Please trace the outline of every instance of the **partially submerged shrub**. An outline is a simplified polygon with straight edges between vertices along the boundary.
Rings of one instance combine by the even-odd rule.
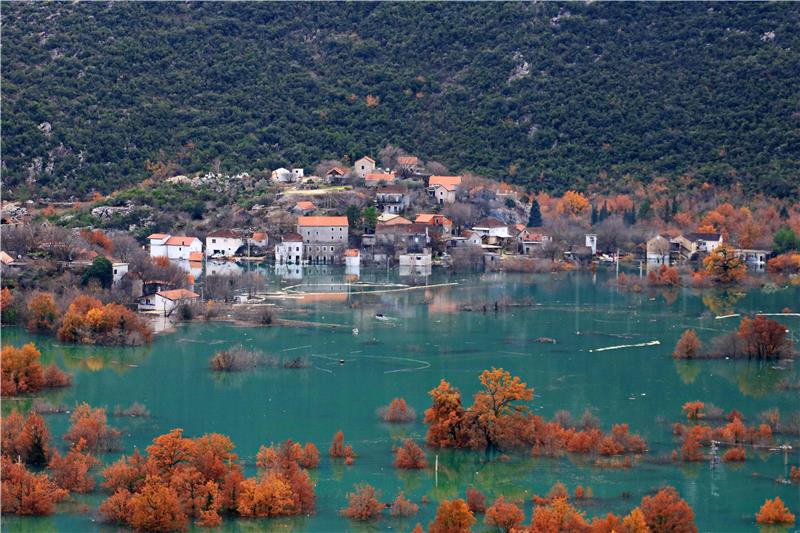
[[[212,357],[210,361],[211,370],[222,372],[231,372],[251,369],[260,365],[264,357],[262,352],[252,350],[248,350],[240,346],[216,352]]]
[[[378,411],[380,418],[386,422],[393,423],[404,423],[413,421],[416,417],[416,413],[414,409],[407,405],[406,401],[402,398],[394,398],[388,406],[381,407]]]

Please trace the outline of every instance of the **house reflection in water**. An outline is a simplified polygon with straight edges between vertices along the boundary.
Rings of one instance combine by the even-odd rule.
[[[276,274],[283,280],[303,280],[303,268],[301,265],[285,264],[275,264],[275,270]]]

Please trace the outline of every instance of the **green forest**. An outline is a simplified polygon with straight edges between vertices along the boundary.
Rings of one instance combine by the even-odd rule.
[[[739,182],[746,191],[785,196],[800,194],[800,3],[188,3],[60,3],[13,2],[2,5],[2,171],[6,198],[85,196],[95,191],[106,193],[149,177],[147,162],[170,161],[181,174],[219,168],[225,172],[250,172],[290,165],[311,168],[322,159],[354,159],[392,144],[427,160],[437,160],[454,172],[469,172],[553,192],[594,187],[607,191],[622,190],[628,178],[644,180],[663,175],[684,189],[706,181],[722,187]]]

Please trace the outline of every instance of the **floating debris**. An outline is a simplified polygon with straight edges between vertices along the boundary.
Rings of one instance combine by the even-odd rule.
[[[660,345],[660,341],[656,340],[642,343],[622,345],[606,347],[587,350],[590,352],[596,352],[619,349],[637,347],[644,347],[651,346]]]

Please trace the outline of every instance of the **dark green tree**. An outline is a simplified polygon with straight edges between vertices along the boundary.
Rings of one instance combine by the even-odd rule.
[[[113,281],[113,268],[112,263],[106,258],[101,256],[94,259],[92,263],[83,274],[81,281],[81,284],[85,286],[93,279],[97,280],[103,288],[110,288]]]
[[[780,254],[795,250],[800,250],[800,238],[789,226],[782,226],[773,236],[773,250],[776,254]]]
[[[364,231],[367,233],[374,233],[377,222],[378,214],[377,209],[373,206],[369,206],[362,211],[361,215],[363,223]]]
[[[642,202],[639,208],[638,215],[639,220],[647,220],[651,218],[653,214],[652,204],[648,198],[645,198]]]
[[[542,227],[542,219],[539,204],[537,198],[532,198],[531,209],[530,207],[529,217],[527,225],[529,227]]]
[[[362,217],[360,209],[354,205],[349,205],[346,210],[346,214],[350,228],[356,228],[360,226],[361,218]]]

